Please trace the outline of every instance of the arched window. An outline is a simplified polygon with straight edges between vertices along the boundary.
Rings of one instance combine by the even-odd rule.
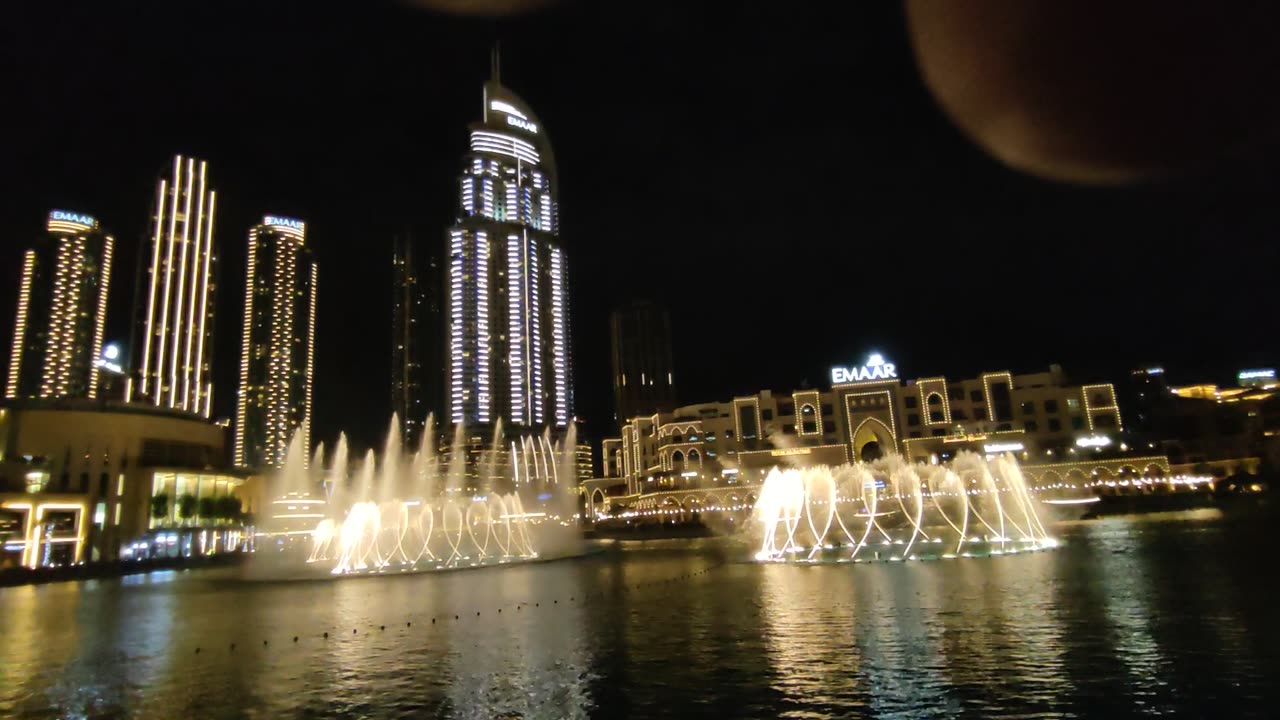
[[[800,413],[801,421],[801,434],[816,434],[818,431],[818,422],[816,410],[812,404],[806,404],[801,407]]]

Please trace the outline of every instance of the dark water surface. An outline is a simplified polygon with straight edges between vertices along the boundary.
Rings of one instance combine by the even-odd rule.
[[[802,567],[744,563],[749,551],[722,540],[649,542],[570,561],[442,574],[321,582],[249,583],[221,571],[166,573],[123,579],[0,589],[0,717],[274,718],[279,717],[712,717],[722,720],[739,717],[1264,717],[1280,711],[1280,639],[1271,518],[1200,513],[1121,518],[1058,526],[1064,547],[1051,553],[938,562]]]

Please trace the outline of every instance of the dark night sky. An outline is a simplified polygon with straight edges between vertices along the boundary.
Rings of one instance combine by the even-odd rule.
[[[577,398],[593,437],[610,430],[607,311],[633,297],[654,297],[671,308],[676,335],[677,382],[683,401],[726,399],[736,393],[825,383],[826,368],[881,349],[909,377],[940,373],[960,377],[984,369],[1038,370],[1058,361],[1077,379],[1114,378],[1138,362],[1160,361],[1179,379],[1227,380],[1238,367],[1275,361],[1270,283],[1277,260],[1274,163],[1251,158],[1161,186],[1103,190],[1051,184],[1009,172],[968,143],[937,109],[916,74],[899,7],[891,3],[756,3],[734,10],[684,3],[569,3],[529,17],[495,22],[442,16],[394,4],[224,1],[199,3],[26,3],[8,9],[0,37],[0,165],[1,309],[12,316],[20,250],[38,236],[49,207],[91,212],[116,234],[122,248],[111,302],[111,339],[127,339],[134,255],[145,233],[155,181],[178,151],[206,159],[220,199],[216,231],[221,267],[215,382],[216,414],[232,415],[238,362],[246,229],[266,212],[305,218],[321,271],[315,437],[329,441],[343,428],[361,444],[380,438],[388,417],[390,234],[412,227],[435,249],[453,216],[455,179],[470,123],[479,112],[490,44],[502,39],[504,82],[533,105],[555,146],[561,181],[563,236],[570,249]]]

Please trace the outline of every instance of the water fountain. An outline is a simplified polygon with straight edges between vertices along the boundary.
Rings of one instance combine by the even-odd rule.
[[[996,555],[1051,548],[1057,544],[1045,531],[1016,460],[1008,454],[989,460],[972,453],[961,453],[952,463],[941,465],[912,465],[895,455],[870,463],[856,463],[833,467],[773,469],[764,482],[751,516],[760,533],[757,560],[807,562],[891,561]]]
[[[507,439],[499,421],[487,450],[471,447],[462,426],[457,427],[446,463],[434,449],[435,423],[428,416],[420,448],[410,453],[403,447],[397,419],[393,416],[384,451],[379,458],[371,449],[352,472],[345,436],[340,436],[327,467],[323,465],[323,446],[318,447],[309,465],[300,433],[291,442],[283,469],[275,476],[269,495],[273,499],[258,547],[264,565],[335,575],[430,571],[511,563],[577,554],[578,536],[574,514],[574,428],[570,428],[562,445],[547,434]]]

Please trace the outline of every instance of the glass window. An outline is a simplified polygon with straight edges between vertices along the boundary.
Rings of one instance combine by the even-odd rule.
[[[829,420],[824,420],[822,425],[823,429],[823,433],[827,434],[831,434],[835,432],[835,425],[833,421]]]
[[[970,393],[970,400],[973,402],[983,402],[983,393],[979,390],[972,390]]]
[[[821,405],[821,409],[823,416],[829,416],[833,415],[833,406],[828,403],[824,403]]]
[[[974,420],[986,420],[987,417],[985,408],[974,408]]]
[[[1083,416],[1075,415],[1071,417],[1071,422],[1073,429],[1079,430],[1084,428],[1085,424]]]
[[[1047,414],[1053,414],[1058,412],[1058,403],[1056,399],[1049,399],[1044,402],[1044,409]]]
[[[917,407],[918,401],[916,396],[912,395],[908,395],[904,397],[904,406],[909,409]]]
[[[1079,399],[1075,398],[1067,398],[1067,407],[1072,410],[1079,409],[1080,405]]]
[[[1038,431],[1038,425],[1036,421],[1025,421],[1024,426],[1027,433],[1033,433]]]
[[[931,431],[931,435],[934,437],[941,437],[945,436],[947,431],[943,428],[936,428]]]
[[[940,394],[932,393],[928,396],[927,401],[930,406],[938,406],[942,404],[942,398]]]
[[[952,386],[948,388],[949,399],[952,401],[962,401],[964,398],[964,393],[962,388],[958,386]]]
[[[1117,424],[1115,415],[1110,413],[1109,413],[1099,415],[1094,418],[1094,422],[1096,426],[1103,427],[1114,428]]]
[[[909,437],[914,438],[919,438],[922,436],[921,435],[920,431],[910,431],[909,433]]]
[[[1061,422],[1059,418],[1054,417],[1048,419],[1048,430],[1052,432],[1057,432],[1061,430]]]
[[[1031,415],[1035,413],[1035,403],[1032,401],[1025,401],[1021,403],[1021,410],[1023,414]]]
[[[762,420],[768,421],[773,419],[773,412],[771,408],[762,409],[761,414]]]
[[[943,411],[939,410],[930,410],[930,421],[934,423],[942,422],[945,420]]]
[[[963,408],[954,408],[952,411],[952,416],[953,420],[964,420],[968,419],[967,414]]]
[[[920,417],[918,413],[908,413],[906,416],[908,426],[919,426],[920,422]]]

